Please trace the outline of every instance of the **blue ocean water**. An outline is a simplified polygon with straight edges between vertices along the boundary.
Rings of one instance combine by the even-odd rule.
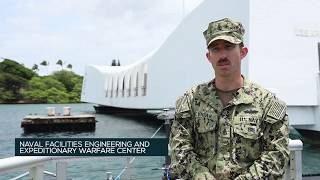
[[[96,115],[97,124],[95,132],[60,132],[24,134],[23,130],[20,126],[21,121],[25,115],[30,114],[28,113],[46,114],[46,107],[51,106],[56,108],[56,113],[62,113],[63,106],[67,106],[71,107],[71,111],[78,114],[83,113],[94,113],[93,104],[53,104],[49,105],[45,104],[28,104],[26,105],[0,105],[0,158],[4,158],[14,156],[14,139],[20,137],[52,137],[56,138],[61,137],[73,137],[78,138],[83,137],[87,138],[94,137],[92,138],[131,137],[143,137],[148,138],[161,126],[161,122],[153,119],[143,118],[134,119],[100,114]],[[67,175],[68,173],[68,179],[106,179],[106,172],[112,172],[113,177],[117,176],[125,166],[128,158],[118,158],[112,157],[107,159],[84,160],[80,160],[68,162]],[[153,169],[162,167],[164,161],[164,157],[136,157],[135,161],[132,163],[130,172],[132,179],[158,179],[162,176],[162,171]],[[16,171],[18,172],[0,174],[0,180],[7,180],[25,172],[26,171]],[[55,168],[53,163],[49,163],[46,167],[50,172],[55,172]],[[162,128],[155,137],[165,137],[165,132]],[[23,179],[29,179],[27,177]]]
[[[32,113],[42,114],[46,114],[46,107],[51,106],[56,108],[56,112],[62,113],[63,107],[67,106],[71,107],[73,113],[94,113],[93,104],[26,104],[24,105],[0,105],[0,158],[4,158],[14,156],[14,139],[20,137],[73,137],[77,138],[84,137],[104,138],[117,137],[149,137],[161,126],[161,122],[147,117],[143,118],[127,118],[115,116],[99,114],[96,115],[97,124],[95,132],[62,132],[40,133],[24,134],[23,130],[20,126],[21,121],[25,115]],[[83,180],[88,179],[106,179],[106,172],[112,172],[113,177],[117,176],[125,166],[127,158],[110,158],[106,160],[81,160],[68,162],[68,166],[67,171],[69,179]],[[164,157],[137,157],[131,166],[130,172],[132,179],[160,179],[163,171],[151,169],[163,167]],[[320,142],[313,142],[303,139],[304,145],[304,149],[302,153],[303,174],[320,174]],[[27,171],[26,170],[0,174],[0,180],[7,180]],[[53,163],[49,163],[46,167],[48,171],[55,172],[55,168]],[[155,137],[165,137],[165,132],[163,128]],[[300,136],[291,136],[295,138]],[[27,177],[23,179],[29,179]],[[47,177],[46,179],[51,179]]]

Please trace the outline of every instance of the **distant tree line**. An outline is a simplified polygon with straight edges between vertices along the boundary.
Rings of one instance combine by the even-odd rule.
[[[75,103],[80,102],[80,97],[82,86],[83,77],[74,73],[75,72],[70,71],[72,67],[71,63],[67,66],[70,70],[63,69],[64,62],[62,60],[58,60],[56,64],[61,66],[61,70],[53,72],[51,75],[41,76],[36,73],[39,71],[39,66],[36,64],[30,69],[21,64],[20,64],[13,60],[8,59],[4,59],[0,64],[0,103]],[[46,61],[44,61],[39,64],[43,66],[47,66],[50,64]]]
[[[67,62],[65,62],[60,59],[55,63],[60,66],[61,66],[61,70],[65,69],[63,67],[63,65]],[[45,67],[48,67],[49,66],[49,62],[45,60],[44,60],[39,64]],[[31,69],[34,71],[38,72],[39,70],[39,66],[36,64],[34,64]],[[67,68],[71,70],[72,68],[72,64],[68,64],[67,67]],[[48,71],[47,69],[47,73],[48,75]]]

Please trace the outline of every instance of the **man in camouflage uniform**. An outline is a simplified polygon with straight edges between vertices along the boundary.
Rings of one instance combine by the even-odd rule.
[[[210,23],[207,30],[203,33],[207,43],[208,51],[206,55],[215,72],[215,77],[212,81],[194,87],[177,100],[175,119],[172,124],[170,137],[171,171],[171,178],[204,180],[225,179],[249,180],[254,179],[282,179],[285,167],[289,160],[288,140],[288,117],[285,103],[277,98],[270,92],[251,82],[241,75],[241,61],[247,54],[248,50],[243,44],[244,29],[241,24],[227,18]]]

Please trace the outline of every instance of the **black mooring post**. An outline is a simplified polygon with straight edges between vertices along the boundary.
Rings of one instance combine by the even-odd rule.
[[[171,122],[173,121],[174,117],[174,111],[169,111],[169,109],[163,109],[162,118],[163,118],[165,122],[164,123],[166,135],[166,136],[169,140],[171,128]],[[165,157],[165,167],[168,168],[171,162],[170,157],[169,155]]]
[[[157,118],[164,121],[164,125],[166,136],[166,138],[170,138],[171,125],[173,120],[174,120],[174,116],[175,112],[172,110],[167,109],[163,109],[163,112],[158,115]],[[170,179],[169,172],[169,171],[171,160],[169,155],[165,157],[165,163],[163,169],[165,170],[164,174],[163,179]],[[168,146],[168,151],[169,149],[169,144]]]

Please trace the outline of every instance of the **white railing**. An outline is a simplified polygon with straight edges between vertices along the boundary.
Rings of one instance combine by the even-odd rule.
[[[11,179],[12,180],[17,180],[21,178],[29,175],[31,179],[36,180],[43,180],[45,174],[53,176],[58,180],[67,180],[67,163],[71,161],[76,161],[91,160],[96,159],[108,161],[119,161],[119,158],[124,159],[125,163],[129,157],[120,158],[122,157],[107,157],[87,156],[83,157],[77,156],[15,156],[7,158],[0,159],[0,174],[2,174],[20,170],[28,170],[28,171],[18,176]],[[44,165],[51,162],[56,163],[56,173],[49,172],[44,170]],[[111,176],[110,172],[106,172],[107,176],[105,177]]]
[[[77,160],[95,159],[99,159],[112,160],[110,159],[118,160],[119,157],[109,158],[111,157],[80,157],[58,156],[17,156],[1,159],[0,160],[0,174],[6,173],[11,171],[15,171],[23,169],[23,170],[28,169],[29,171],[12,179],[18,179],[25,176],[29,175],[33,180],[44,180],[44,174],[51,174],[52,176],[56,176],[57,180],[67,180],[67,162]],[[290,163],[288,166],[285,177],[289,180],[302,180],[302,161],[301,152],[303,148],[302,140],[290,140],[289,144],[290,154]],[[56,174],[44,171],[44,165],[49,162],[56,162]],[[111,179],[110,172],[106,172],[106,179]],[[125,166],[130,168],[130,163]]]
[[[302,156],[303,144],[301,140],[290,140],[289,142],[290,158],[290,162],[286,171],[286,175],[285,176],[287,180],[302,180]]]

